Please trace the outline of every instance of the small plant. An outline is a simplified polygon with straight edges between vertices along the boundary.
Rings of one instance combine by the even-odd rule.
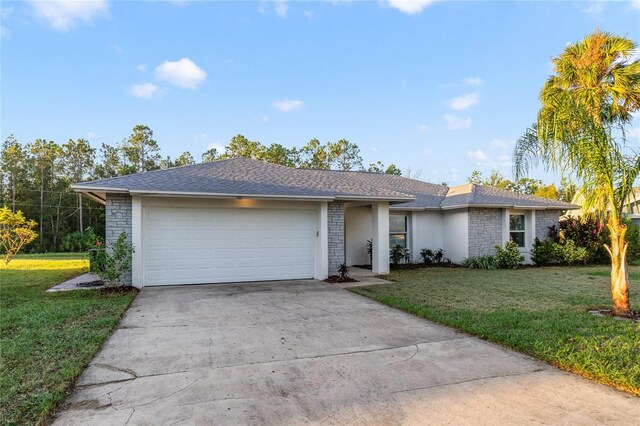
[[[497,269],[497,265],[494,256],[490,255],[483,255],[485,256],[470,257],[463,260],[462,266],[471,269],[483,269],[490,270]]]
[[[420,251],[420,255],[422,260],[425,265],[429,265],[433,263],[434,258],[434,254],[432,250],[428,249],[423,249]]]
[[[390,259],[393,265],[399,265],[402,260],[406,257],[406,249],[400,245],[396,244],[390,251]]]
[[[339,266],[338,270],[339,276],[340,281],[346,281],[349,277],[348,268],[346,264],[347,263],[343,263]]]
[[[25,245],[36,239],[38,235],[33,229],[37,224],[35,221],[26,219],[21,211],[13,212],[5,206],[0,209],[0,246],[5,255],[5,265],[8,265],[13,258],[21,249]]]
[[[504,248],[498,245],[495,246],[495,260],[497,268],[502,269],[517,269],[524,260],[524,258],[521,254],[518,246],[515,242],[510,240],[506,244]]]
[[[61,239],[60,248],[62,252],[83,252],[89,250],[98,238],[94,231],[90,226],[82,233],[78,231],[67,234]]]
[[[584,262],[587,257],[587,250],[583,247],[578,247],[573,240],[567,240],[564,245],[558,245],[558,256],[563,264],[570,265],[576,264],[582,262]]]
[[[449,264],[450,260],[445,256],[446,250],[440,248],[434,251],[430,249],[423,249],[419,252],[422,259],[423,264],[428,265],[435,264],[440,265],[445,264]]]
[[[113,244],[107,250],[96,250],[93,256],[90,268],[96,274],[108,285],[114,287],[122,286],[121,281],[123,274],[130,271],[131,267],[132,255],[134,252],[134,247],[130,244],[126,242],[127,236],[124,231]],[[96,242],[97,246],[101,246],[100,242]]]
[[[541,266],[552,264],[558,262],[557,256],[558,244],[554,242],[550,239],[545,239],[543,242],[536,238],[531,252],[531,259],[536,265]]]
[[[368,239],[370,240],[367,240],[366,245],[367,254],[368,254],[370,260],[370,264],[372,264],[373,245],[373,243],[372,239]]]

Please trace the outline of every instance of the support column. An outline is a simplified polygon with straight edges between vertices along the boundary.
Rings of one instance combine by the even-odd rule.
[[[337,275],[339,266],[345,262],[345,234],[344,219],[345,207],[344,202],[340,201],[328,202],[328,271],[329,275]]]
[[[372,203],[372,271],[377,274],[382,275],[389,274],[389,206],[388,202]]]
[[[134,248],[134,252],[132,256],[132,285],[141,289],[144,285],[143,278],[143,262],[142,231],[142,205],[141,198],[135,195],[132,199],[132,224],[131,228],[132,234],[132,244]]]
[[[320,202],[319,205],[318,215],[316,255],[316,262],[314,278],[317,280],[324,280],[328,278],[328,271],[329,267],[328,256],[328,202]]]

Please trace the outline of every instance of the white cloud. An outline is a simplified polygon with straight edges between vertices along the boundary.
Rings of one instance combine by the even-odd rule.
[[[76,21],[91,22],[94,17],[108,13],[108,4],[107,0],[87,0],[83,1],[63,0],[55,0],[41,1],[29,0],[36,16],[46,22],[55,29],[67,31],[74,25]]]
[[[601,14],[603,11],[606,3],[602,0],[596,0],[587,2],[585,6],[579,8],[580,12],[585,13],[596,16]]]
[[[207,76],[206,72],[188,58],[183,58],[177,61],[166,61],[158,66],[155,70],[155,76],[158,80],[165,81],[177,87],[187,89],[196,89],[198,85],[204,81]]]
[[[277,15],[283,18],[287,16],[288,8],[288,4],[287,6],[286,0],[275,0],[274,3],[274,9]]]
[[[302,108],[304,106],[304,102],[299,100],[295,100],[283,99],[284,100],[275,101],[272,105],[277,109],[283,112],[289,112],[298,109]]]
[[[475,151],[468,151],[468,156],[478,161],[484,161],[488,159],[488,157],[483,150],[479,149]]]
[[[130,88],[130,93],[135,96],[139,98],[150,99],[158,92],[159,87],[149,82],[145,82],[145,83],[133,85]]]
[[[146,72],[146,65],[144,64],[140,64],[136,66],[136,68],[139,72],[143,73]]]
[[[376,147],[372,147],[371,149],[372,153],[377,154],[379,151],[380,150]]]
[[[445,114],[443,117],[447,128],[449,129],[456,130],[465,129],[470,127],[472,123],[472,119],[469,117],[462,117],[455,115],[449,114]]]
[[[431,156],[433,153],[433,149],[431,148],[427,148],[429,149],[424,149],[422,152],[423,155],[427,156]]]
[[[418,126],[418,130],[422,133],[426,133],[430,131],[431,130],[429,126],[423,124]]]
[[[493,148],[498,149],[508,149],[512,147],[513,143],[509,141],[501,139],[495,139],[490,142],[490,146]]]
[[[631,7],[637,10],[640,10],[640,0],[632,0],[631,3]]]
[[[96,136],[95,132],[91,131],[88,131],[86,135],[87,139],[90,139],[95,137]]]
[[[303,13],[305,17],[309,19],[310,21],[313,17],[313,11],[311,10],[305,10]]]
[[[284,19],[287,15],[289,7],[286,0],[273,0],[265,1],[267,0],[262,0],[258,8],[259,12],[263,14],[268,14],[273,13]]]
[[[404,13],[412,15],[417,14],[421,12],[427,7],[434,3],[437,0],[388,0],[389,6],[397,9]]]
[[[223,153],[226,151],[226,147],[218,142],[214,142],[216,143],[209,143],[207,147],[208,150],[212,149],[216,149],[218,152],[219,153]]]
[[[455,110],[462,110],[467,109],[474,105],[476,105],[479,101],[479,93],[472,93],[470,94],[464,95],[452,98],[449,104],[450,107]]]
[[[478,77],[471,77],[467,78],[464,78],[463,80],[466,84],[474,86],[480,86],[484,84],[484,80],[482,78]]]
[[[626,136],[630,139],[636,139],[640,138],[640,128],[631,128],[627,131],[627,135]]]

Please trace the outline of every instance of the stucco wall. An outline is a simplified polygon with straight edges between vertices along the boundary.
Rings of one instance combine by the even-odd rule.
[[[337,275],[339,266],[345,261],[345,209],[344,202],[338,201],[328,203],[328,263],[329,275]]]
[[[132,200],[131,196],[122,194],[107,194],[105,209],[105,240],[107,247],[110,247],[118,238],[123,231],[127,234],[127,242],[132,243]],[[131,285],[132,281],[131,274],[131,270],[127,273],[125,273],[121,279],[122,284],[127,285]]]
[[[554,226],[558,227],[559,223],[559,211],[555,210],[547,210],[545,211],[536,211],[535,237],[542,241],[547,238],[550,226]]]
[[[468,217],[469,225],[469,235],[468,256],[471,257],[486,255],[491,255],[495,253],[494,245],[503,245],[503,209],[479,208],[470,208]]]
[[[439,211],[423,211],[421,212],[412,212],[412,231],[411,235],[412,249],[412,253],[414,262],[421,262],[420,250],[425,249],[435,250],[440,248],[444,248],[443,237],[443,213]]]
[[[370,207],[350,207],[345,210],[346,262],[348,266],[370,264],[370,259],[366,247],[367,240],[372,239],[372,213]]]
[[[442,213],[443,221],[443,247],[446,252],[446,256],[454,263],[459,263],[469,255],[468,236],[469,222],[467,208],[458,210],[447,210]]]

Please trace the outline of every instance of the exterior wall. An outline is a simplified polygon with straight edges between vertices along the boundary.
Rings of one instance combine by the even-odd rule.
[[[116,241],[122,232],[126,232],[128,244],[132,242],[132,196],[121,194],[107,194],[105,210],[105,242],[108,247]],[[125,285],[132,285],[132,279],[131,270],[122,277],[122,283]],[[137,250],[138,246],[133,248]]]
[[[558,227],[559,223],[559,211],[555,210],[547,210],[543,211],[536,211],[535,216],[536,220],[535,227],[535,237],[542,241],[542,240],[546,239],[548,235],[549,227],[554,226]]]
[[[469,256],[469,216],[467,208],[458,210],[448,210],[442,212],[443,234],[443,248],[446,252],[446,256],[454,263],[459,263],[465,258]]]
[[[329,275],[336,275],[341,264],[345,262],[345,210],[344,201],[328,202],[328,263]]]
[[[490,208],[470,208],[468,217],[469,225],[468,257],[494,254],[495,250],[494,245],[503,245],[503,213],[502,209]]]
[[[345,209],[345,226],[346,262],[348,266],[357,265],[363,265],[370,264],[371,260],[367,252],[366,244],[372,237],[372,213],[370,207],[350,207]]]
[[[428,249],[435,250],[440,248],[444,248],[443,235],[443,213],[439,211],[423,211],[419,212],[412,212],[411,217],[410,237],[412,254],[414,262],[421,262],[420,251],[423,249]]]

